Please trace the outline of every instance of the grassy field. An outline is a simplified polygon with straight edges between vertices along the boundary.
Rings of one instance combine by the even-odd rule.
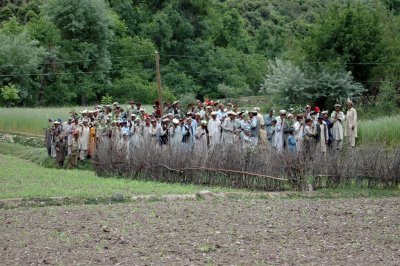
[[[79,113],[83,110],[87,109],[92,111],[93,107],[86,107],[77,106],[73,107],[58,107],[36,108],[0,108],[0,131],[14,133],[22,133],[32,135],[44,135],[44,127],[47,126],[47,122],[48,118],[58,119],[59,118],[64,121],[69,118],[69,112],[73,110]],[[142,106],[147,110],[152,110],[150,106]],[[122,107],[126,108],[124,104]]]
[[[54,108],[0,108],[0,131],[7,132],[22,133],[32,135],[43,135],[43,128],[46,126],[48,117],[56,118],[60,118],[64,120],[68,118],[68,114],[71,110],[80,111],[87,108],[81,107],[66,107],[58,108],[52,107]],[[390,117],[381,117],[369,120],[360,120],[358,128],[359,130],[359,144],[374,145],[384,144],[390,146],[400,145],[400,116],[392,116]],[[151,106],[144,106],[147,110],[151,110]]]
[[[93,171],[77,170],[62,170],[51,168],[46,168],[28,161],[8,155],[0,154],[0,199],[13,198],[21,198],[54,197],[66,196],[71,197],[102,197],[111,196],[117,193],[121,193],[125,196],[140,195],[146,195],[181,194],[194,193],[206,189],[213,192],[224,191],[235,191],[224,188],[215,187],[211,188],[200,186],[139,181],[119,178],[103,178],[97,177]]]
[[[383,144],[387,146],[391,146],[400,145],[400,115],[394,116],[380,117],[375,119],[363,120],[360,121],[358,127],[358,141],[363,144],[374,145],[379,145]]]

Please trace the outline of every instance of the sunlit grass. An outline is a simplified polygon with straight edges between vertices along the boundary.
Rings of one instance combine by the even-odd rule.
[[[363,120],[359,121],[358,130],[359,144],[376,145],[394,146],[400,144],[400,116],[388,116],[386,117],[379,117],[374,119],[368,120]]]
[[[70,117],[69,112],[73,110],[80,114],[81,111],[87,109],[92,111],[95,107],[88,107],[77,106],[73,107],[57,107],[35,108],[0,108],[0,131],[13,133],[21,133],[33,135],[44,135],[44,129],[47,125],[48,118],[58,119],[59,118],[65,121]],[[151,106],[142,106],[148,111],[152,110]],[[122,108],[126,108],[128,106],[122,105]]]
[[[0,154],[0,199],[13,198],[31,198],[54,197],[104,197],[111,196],[117,193],[121,193],[125,196],[140,195],[184,194],[197,192],[205,189],[216,192],[221,191],[235,191],[225,188],[221,188],[215,187],[211,188],[202,186],[164,183],[140,181],[128,179],[110,177],[104,178],[96,176],[93,171],[77,170],[68,170],[51,168],[47,168],[25,160],[9,155]]]

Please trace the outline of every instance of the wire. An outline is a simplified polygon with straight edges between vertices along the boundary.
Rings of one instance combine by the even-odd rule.
[[[87,62],[103,60],[105,58],[95,58],[93,59],[74,60],[61,61],[57,60],[56,60],[52,62],[47,62],[42,64],[46,65],[50,65],[55,63],[59,63],[61,64],[65,63],[67,64],[72,63]],[[115,59],[134,58],[138,58],[142,57],[153,56],[149,54],[140,54],[142,55],[123,56],[117,57],[113,57],[109,59],[111,60]],[[34,63],[26,63],[28,64],[24,64],[6,65],[1,65],[0,68],[15,67],[19,67],[33,65],[38,65]]]
[[[400,65],[400,62],[353,62],[355,63],[347,62],[342,62],[344,63],[339,63],[337,64],[348,65]],[[306,61],[302,63],[315,64],[333,64],[336,62],[322,61]]]
[[[0,77],[10,77],[29,76],[44,76],[63,75],[70,75],[85,74],[104,73],[118,73],[122,71],[112,70],[105,70],[103,71],[89,71],[83,72],[85,71],[77,72],[64,72],[46,73],[27,73],[9,74],[0,74]]]

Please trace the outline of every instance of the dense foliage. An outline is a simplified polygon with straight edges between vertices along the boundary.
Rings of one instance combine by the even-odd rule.
[[[265,93],[274,97],[282,104],[317,103],[322,106],[351,97],[384,94],[376,99],[383,101],[390,93],[395,95],[388,108],[399,104],[400,44],[400,6],[397,0],[328,1],[314,0],[155,0],[147,1],[113,0],[9,0],[0,2],[0,87],[15,85],[19,96],[12,101],[19,106],[88,104],[98,102],[107,94],[117,101],[137,100],[150,104],[157,96],[157,87],[155,75],[155,51],[159,51],[161,59],[161,73],[165,99],[184,98],[190,95],[201,98],[228,98]],[[2,98],[0,104],[10,104],[9,100]]]

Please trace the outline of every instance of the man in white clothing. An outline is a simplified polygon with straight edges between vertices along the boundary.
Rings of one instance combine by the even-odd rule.
[[[224,121],[222,124],[222,128],[223,132],[222,133],[222,137],[221,141],[223,145],[228,145],[233,144],[234,140],[234,133],[236,128],[235,126],[236,122],[235,124],[236,113],[232,111],[231,111],[227,113],[228,117],[229,118],[224,119]]]
[[[334,106],[335,110],[332,112],[331,116],[331,120],[333,124],[332,130],[333,140],[333,149],[341,149],[342,147],[342,142],[344,134],[344,128],[343,126],[345,122],[345,117],[344,113],[339,109],[341,109],[341,105],[339,104],[335,104]]]
[[[221,120],[220,122],[217,118],[217,112],[213,111],[211,114],[211,118],[208,123],[209,140],[210,144],[210,148],[220,143],[221,135]]]
[[[350,146],[355,148],[355,144],[357,136],[357,113],[353,106],[353,102],[352,101],[348,101],[347,106],[348,106],[348,110],[346,114],[346,136],[348,137]]]
[[[88,145],[89,141],[90,129],[88,125],[88,121],[85,117],[82,121],[82,125],[79,128],[79,142],[80,156],[80,160],[85,160],[87,155]]]
[[[316,150],[316,154],[317,156],[321,154],[325,156],[327,151],[327,146],[329,138],[327,125],[326,124],[323,120],[324,120],[323,116],[320,115],[317,119],[316,130],[317,141]]]
[[[286,126],[286,110],[280,110],[280,116],[276,119],[277,121],[275,131],[275,146],[278,152],[282,152],[284,149],[284,130]]]
[[[301,152],[302,147],[303,143],[302,143],[303,138],[304,124],[303,119],[303,115],[299,114],[296,116],[297,120],[294,124],[293,126],[294,128],[294,136],[296,140],[296,150],[297,152]]]

